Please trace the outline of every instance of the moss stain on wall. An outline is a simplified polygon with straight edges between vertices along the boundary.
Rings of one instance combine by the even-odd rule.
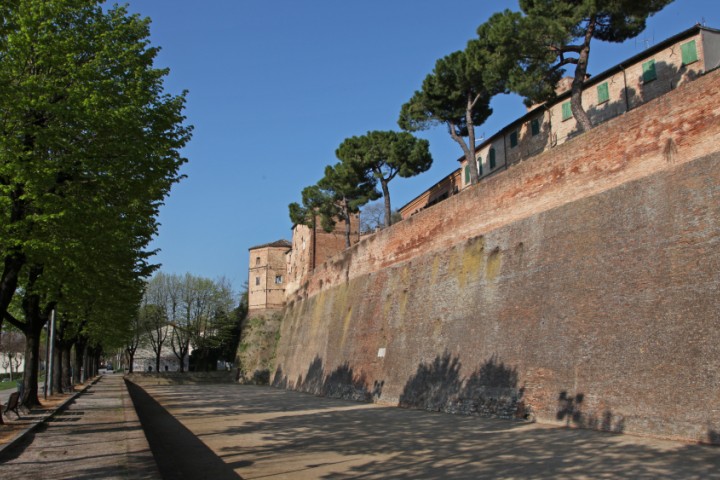
[[[456,275],[460,289],[464,289],[467,285],[469,281],[477,277],[482,268],[485,245],[485,239],[482,235],[468,240],[465,246],[458,251],[459,263]]]
[[[490,283],[495,281],[500,271],[502,264],[502,252],[497,246],[487,257],[487,261],[485,271],[485,280]]]

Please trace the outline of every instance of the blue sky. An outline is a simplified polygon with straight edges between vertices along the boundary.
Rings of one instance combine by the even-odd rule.
[[[152,18],[152,44],[161,48],[156,65],[171,68],[165,84],[170,93],[189,90],[186,115],[195,128],[193,139],[182,153],[190,160],[182,169],[187,178],[175,186],[160,213],[161,228],[151,248],[161,249],[155,259],[166,273],[191,273],[212,278],[225,275],[239,292],[247,277],[248,247],[292,236],[286,205],[300,199],[301,189],[320,180],[325,166],[336,162],[334,151],[345,138],[375,130],[398,129],[396,122],[401,105],[418,89],[438,58],[463,48],[481,22],[503,8],[517,9],[517,1],[366,0],[361,2],[333,0],[130,0],[130,10]],[[593,42],[589,72],[597,73],[672,35],[703,21],[709,27],[720,28],[720,3],[716,0],[678,0],[650,19],[645,33],[621,45]],[[432,170],[411,179],[396,178],[389,186],[393,207],[400,207],[454,169],[462,152],[440,126],[419,136],[429,139],[434,160]],[[477,132],[489,136],[525,112],[521,100],[516,96],[502,96],[493,100],[494,114]]]

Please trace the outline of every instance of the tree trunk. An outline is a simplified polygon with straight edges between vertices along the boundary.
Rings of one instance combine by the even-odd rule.
[[[134,348],[126,348],[126,355],[128,363],[128,373],[133,373],[134,369],[133,365],[134,363],[134,357],[136,349]]]
[[[38,375],[40,336],[43,324],[38,321],[33,324],[29,325],[25,333],[26,338],[25,361],[25,368],[23,376],[23,392],[22,404],[29,408],[35,407],[40,405],[38,394]]]
[[[580,131],[589,131],[593,127],[590,119],[582,105],[582,93],[587,71],[590,49],[590,44],[594,31],[596,20],[594,16],[590,18],[585,35],[584,40],[575,69],[575,73],[571,88],[571,110],[576,121]]]
[[[159,348],[156,355],[155,370],[156,372],[160,372],[161,354],[162,350],[160,349]]]
[[[61,374],[61,383],[65,392],[72,393],[73,390],[72,385],[72,377],[71,354],[71,348],[70,344],[65,343],[61,350],[62,363]]]
[[[385,215],[384,224],[386,228],[392,225],[390,195],[388,185],[388,181],[384,178],[380,178],[381,187],[383,194]]]
[[[468,151],[466,155],[471,159],[470,163],[471,167],[470,173],[471,181],[471,185],[475,185],[479,180],[479,175],[476,156],[475,134],[473,117],[474,101],[472,93],[467,93],[466,118],[466,123],[468,131]]]
[[[81,384],[85,383],[86,372],[83,367],[84,367],[85,351],[87,341],[81,336],[80,336],[75,344],[75,357],[73,374],[74,384]]]
[[[61,348],[58,342],[55,342],[52,358],[53,370],[51,379],[52,389],[56,394],[60,394],[64,393],[61,380],[62,376],[61,372],[62,370],[62,359]]]

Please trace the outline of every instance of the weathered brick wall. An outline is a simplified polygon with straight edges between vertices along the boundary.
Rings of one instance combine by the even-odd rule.
[[[535,157],[367,239],[321,266],[287,309],[281,332],[274,383],[307,391],[454,412],[501,416],[532,415],[540,420],[601,429],[706,441],[720,439],[720,331],[717,327],[720,282],[720,74],[718,70],[549,151]]]

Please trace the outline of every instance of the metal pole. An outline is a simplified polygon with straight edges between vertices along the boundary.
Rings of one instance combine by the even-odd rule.
[[[50,377],[49,387],[50,395],[54,394],[53,389],[52,374],[55,367],[53,362],[54,350],[55,323],[55,309],[53,309],[51,313],[50,330],[50,342],[49,361],[48,363],[49,367],[46,373],[46,382],[48,377]]]
[[[49,360],[50,338],[50,329],[49,324],[47,328],[46,341],[46,353],[45,368],[44,391],[43,389],[44,395],[44,399],[47,400],[48,390],[48,376]],[[52,316],[54,314],[54,310],[51,313]]]

